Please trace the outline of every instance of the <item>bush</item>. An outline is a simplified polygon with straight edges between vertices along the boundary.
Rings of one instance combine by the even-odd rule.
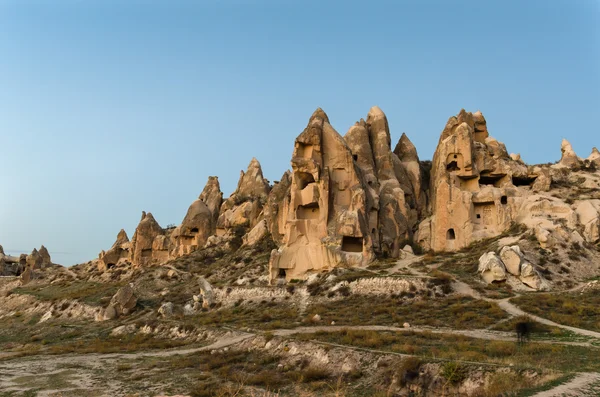
[[[454,385],[458,384],[462,382],[467,378],[468,372],[466,368],[462,366],[458,363],[451,361],[443,364],[441,369],[441,373],[444,378],[449,382]]]

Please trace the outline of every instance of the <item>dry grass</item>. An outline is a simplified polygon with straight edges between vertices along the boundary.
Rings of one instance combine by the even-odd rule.
[[[55,284],[38,285],[19,287],[12,290],[13,294],[31,295],[42,301],[49,301],[54,302],[62,300],[78,300],[89,305],[96,306],[101,305],[101,301],[106,298],[110,299],[124,283],[105,283],[93,282],[77,281],[65,282],[67,281]]]
[[[310,304],[307,310],[309,316],[316,314],[320,315],[324,323],[329,323],[334,320],[337,325],[402,325],[405,321],[415,326],[450,327],[460,329],[484,328],[508,317],[505,313],[496,304],[475,299],[468,297],[426,298],[414,300],[407,300],[400,296],[396,297],[382,296],[362,296],[357,295],[338,300],[329,302]]]
[[[511,302],[519,306],[528,312],[532,313],[562,324],[596,331],[600,331],[600,295],[595,291],[575,294],[551,294],[547,293],[537,294],[528,294],[512,299]]]
[[[241,303],[236,306],[203,312],[193,316],[187,316],[182,319],[183,323],[199,326],[207,326],[214,327],[223,325],[241,328],[252,328],[268,330],[292,327],[299,321],[299,313],[296,307],[286,303],[269,302],[264,301],[260,303]]]
[[[314,340],[345,345],[418,356],[423,360],[443,360],[475,362],[508,365],[520,368],[551,369],[561,371],[600,371],[600,349],[587,347],[530,342],[522,346],[515,342],[505,341],[492,341],[466,337],[467,336],[437,334],[425,332],[390,332],[347,330],[343,330],[339,332],[320,332],[313,334],[301,334],[296,337],[301,340]]]

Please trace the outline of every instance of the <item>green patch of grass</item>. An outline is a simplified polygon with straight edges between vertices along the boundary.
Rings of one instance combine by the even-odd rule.
[[[600,294],[596,291],[590,291],[588,292],[573,294],[562,294],[536,293],[528,294],[515,298],[510,301],[528,312],[553,321],[562,324],[595,331],[600,331]]]

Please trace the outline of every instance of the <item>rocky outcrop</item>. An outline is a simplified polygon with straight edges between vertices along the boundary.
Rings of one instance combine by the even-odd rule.
[[[41,258],[41,265],[40,263],[41,268],[45,268],[51,266],[52,264],[51,257],[47,249],[43,244],[38,252]]]
[[[43,259],[38,250],[34,248],[30,255],[27,256],[26,262],[26,266],[32,270],[38,269],[42,268]]]
[[[561,153],[562,155],[558,165],[571,168],[575,168],[581,166],[581,159],[577,156],[570,143],[565,139],[563,139],[561,145]]]
[[[272,251],[270,263],[270,278],[273,282],[278,278],[305,278],[308,271],[328,269],[338,266],[354,266],[366,264],[372,258],[372,240],[366,213],[366,194],[355,163],[352,152],[344,140],[330,124],[327,115],[321,109],[317,109],[312,115],[306,128],[296,139],[291,163],[292,167],[292,181],[289,202],[284,205],[287,211],[285,229],[282,248]]]
[[[600,200],[584,200],[576,203],[575,210],[579,222],[582,226],[583,232],[583,236],[587,242],[595,244],[594,243],[600,242]]]
[[[103,250],[99,255],[98,269],[102,271],[109,269],[118,264],[130,260],[130,255],[131,244],[129,239],[125,230],[121,229],[117,236],[117,238],[115,242],[109,250],[105,252]]]
[[[264,178],[260,164],[257,159],[253,158],[248,167],[246,172],[241,171],[240,177],[236,191],[226,200],[222,204],[217,222],[216,231],[217,236],[222,236],[228,234],[234,229],[240,227],[248,230],[254,227],[258,223],[263,207],[267,203],[267,199],[269,192],[269,186],[268,181]]]
[[[595,146],[592,150],[592,152],[588,158],[586,159],[589,163],[593,163],[596,167],[600,169],[600,152]]]
[[[379,188],[378,193],[379,199],[378,228],[379,250],[382,254],[397,257],[404,241],[410,238],[417,220],[416,215],[412,216],[410,207],[406,200],[409,190],[405,187],[410,185],[409,180],[403,179],[405,190],[403,190],[396,171],[402,171],[402,167],[398,167],[400,161],[396,155],[391,152],[391,141],[388,122],[384,113],[377,107],[372,107],[369,112],[366,122],[368,129]]]
[[[208,208],[212,215],[211,234],[215,233],[219,213],[222,203],[223,194],[220,189],[220,185],[217,176],[209,176],[206,184],[199,198]]]
[[[160,250],[152,248],[164,248],[164,240],[165,232],[160,226],[151,213],[147,213],[143,212],[141,220],[138,225],[131,241],[131,261],[134,266],[148,266],[163,261],[168,258],[168,250]]]
[[[211,235],[215,234],[217,226],[217,221],[222,200],[222,193],[220,189],[220,185],[216,176],[210,176],[203,190],[198,199],[191,204],[183,220],[181,225],[174,229],[170,236],[169,241],[165,240],[164,244],[167,245],[170,253],[169,257],[174,258],[188,254],[204,246]]]
[[[264,216],[267,223],[267,227],[271,235],[273,240],[277,245],[281,245],[284,237],[287,209],[285,205],[290,202],[289,196],[292,183],[291,172],[287,170],[282,176],[280,180],[275,182],[271,190],[267,199],[267,203],[264,209]]]
[[[449,119],[442,133],[432,162],[430,191],[432,212],[429,231],[420,229],[416,240],[436,251],[453,251],[463,248],[476,241],[497,236],[508,229],[516,218],[523,197],[537,190],[547,190],[550,186],[549,173],[539,168],[528,167],[509,156],[504,145],[488,135],[486,120],[480,112],[472,114],[462,110],[458,115]]]

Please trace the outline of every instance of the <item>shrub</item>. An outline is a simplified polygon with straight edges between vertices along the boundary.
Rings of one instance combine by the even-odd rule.
[[[443,364],[441,370],[441,374],[446,380],[452,384],[458,384],[465,380],[468,374],[467,369],[454,361],[450,361]]]

